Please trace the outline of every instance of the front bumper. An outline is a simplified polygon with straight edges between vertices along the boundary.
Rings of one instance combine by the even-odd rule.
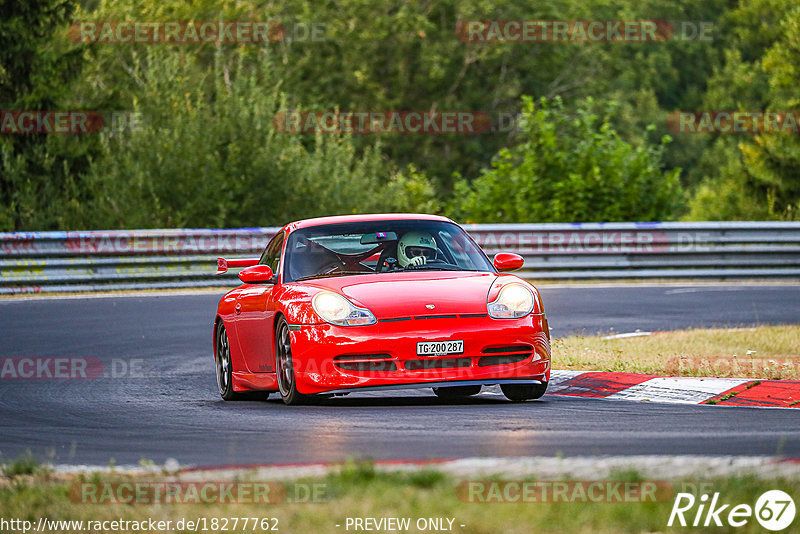
[[[298,391],[305,394],[347,391],[365,388],[435,387],[447,385],[506,383],[548,382],[550,373],[550,347],[546,320],[543,314],[530,314],[522,319],[496,320],[488,317],[462,316],[443,318],[415,318],[399,321],[380,321],[374,325],[362,327],[341,327],[328,324],[291,325],[292,357]],[[417,356],[417,342],[464,340],[464,350],[462,354],[435,356]]]

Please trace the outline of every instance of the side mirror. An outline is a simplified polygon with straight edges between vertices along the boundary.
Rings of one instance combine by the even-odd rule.
[[[494,256],[493,264],[498,271],[512,271],[521,268],[524,264],[524,260],[520,255],[512,253],[499,253]]]
[[[266,265],[257,265],[245,268],[240,271],[238,276],[242,282],[254,284],[263,283],[269,283],[273,282],[273,272],[270,266]]]

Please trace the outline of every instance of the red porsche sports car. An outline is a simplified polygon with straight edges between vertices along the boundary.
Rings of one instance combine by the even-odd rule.
[[[238,273],[243,284],[224,295],[218,306],[214,328],[214,350],[218,387],[222,398],[229,401],[252,391],[279,391],[286,404],[301,404],[318,398],[366,389],[432,387],[437,396],[451,399],[478,394],[483,385],[498,384],[511,401],[533,400],[544,395],[550,375],[549,329],[540,296],[535,287],[507,271],[521,268],[524,260],[518,254],[498,253],[491,262],[464,229],[445,217],[415,214],[385,214],[317,218],[288,224],[271,239],[260,258],[218,260],[218,274],[232,267],[246,267]]]

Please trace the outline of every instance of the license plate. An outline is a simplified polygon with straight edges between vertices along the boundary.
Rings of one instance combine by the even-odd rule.
[[[452,340],[450,341],[420,342],[417,343],[417,354],[420,356],[426,356],[460,354],[464,352],[464,340]]]

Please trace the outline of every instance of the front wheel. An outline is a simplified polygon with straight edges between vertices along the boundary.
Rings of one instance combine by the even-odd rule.
[[[291,351],[291,340],[289,332],[288,324],[284,318],[280,317],[277,324],[275,340],[275,351],[277,380],[280,393],[283,400],[286,405],[295,405],[306,404],[310,402],[312,396],[299,393],[297,390]]]
[[[548,385],[547,381],[540,384],[509,384],[501,385],[501,389],[504,395],[510,400],[514,402],[521,402],[541,398],[545,393]]]
[[[476,395],[481,391],[481,385],[476,385],[474,386],[461,386],[439,387],[432,388],[437,397],[448,400],[452,400],[461,399]]]

